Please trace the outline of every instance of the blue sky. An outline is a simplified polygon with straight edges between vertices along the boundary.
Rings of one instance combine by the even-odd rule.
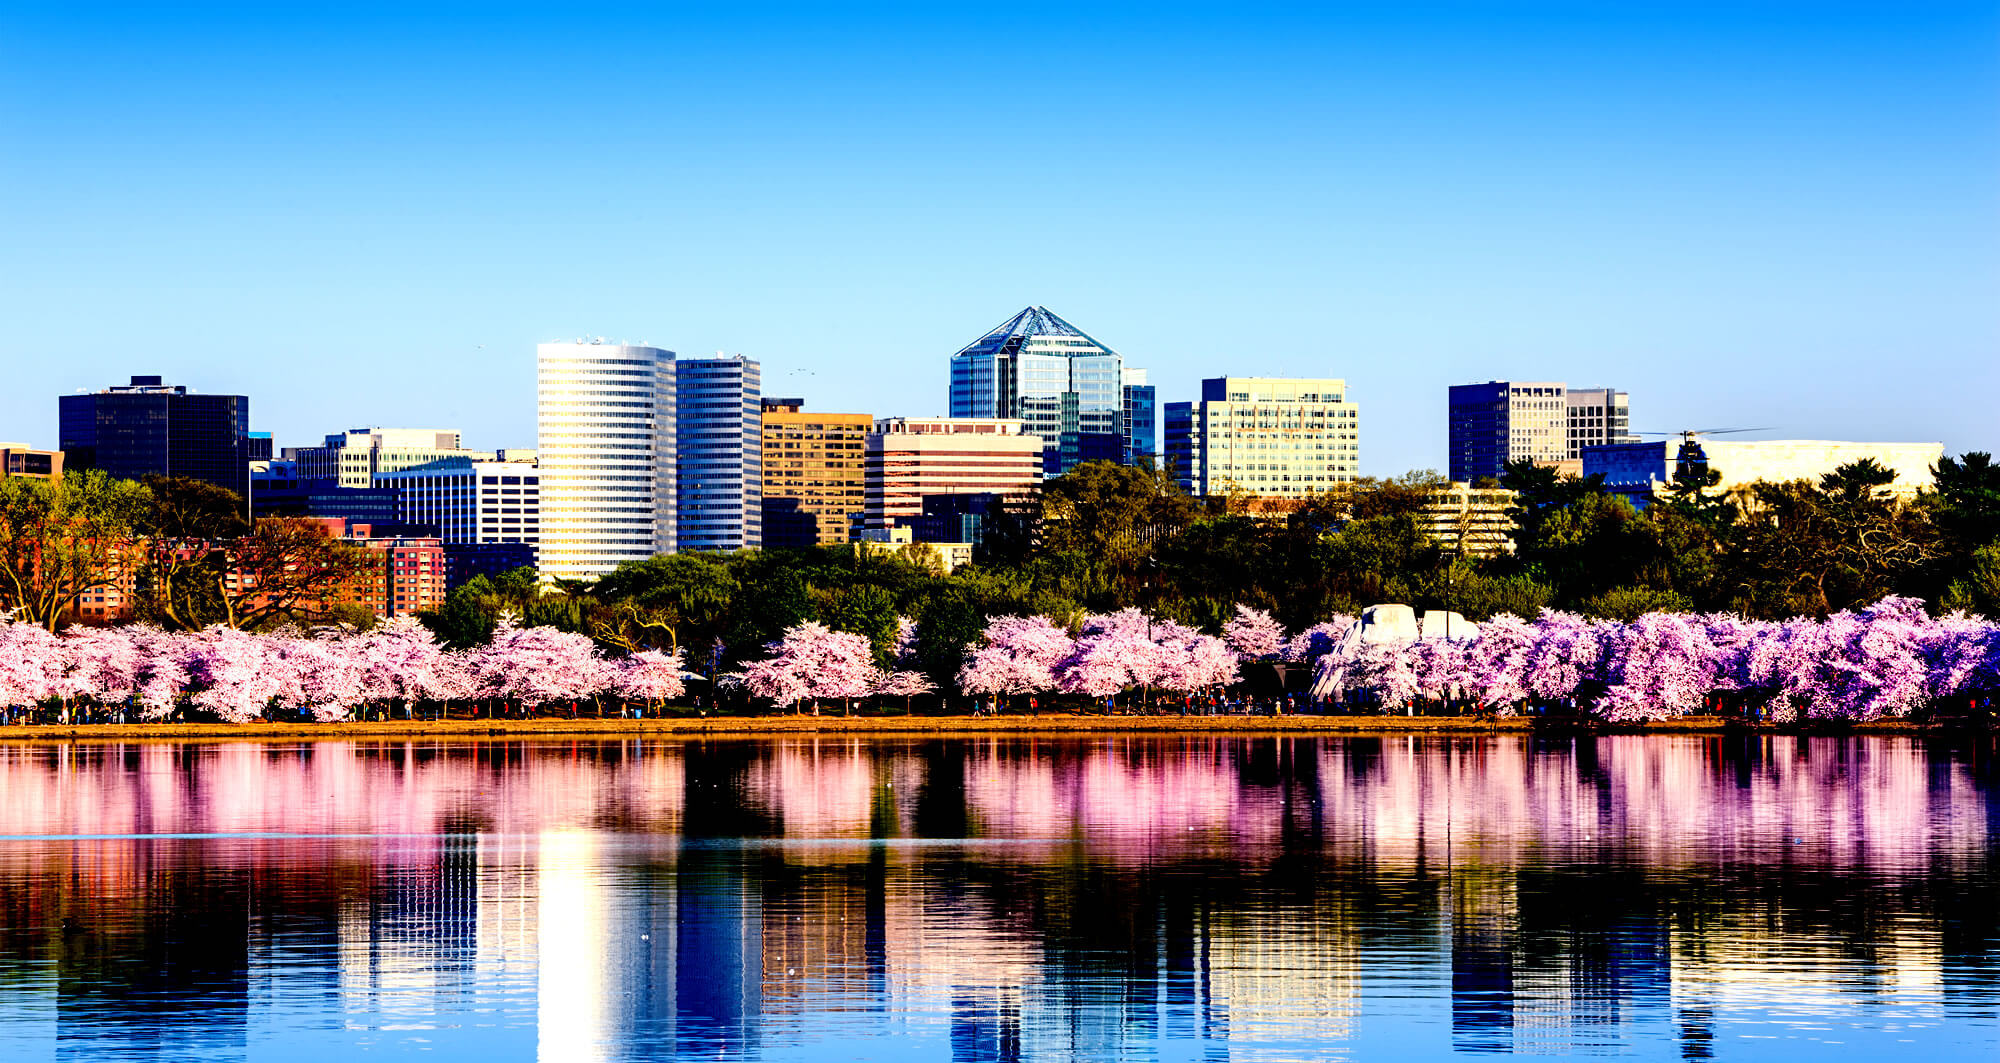
[[[1044,304],[1153,371],[1163,402],[1192,397],[1199,378],[1223,373],[1345,376],[1362,408],[1366,473],[1442,466],[1446,385],[1507,376],[1626,388],[1639,429],[1773,425],[1772,437],[1943,440],[1949,450],[2000,449],[2000,4],[1569,4],[886,7],[756,5],[478,8],[13,5],[0,3],[0,438],[54,445],[56,395],[156,372],[201,390],[249,393],[254,426],[286,445],[366,424],[460,427],[474,447],[533,445],[533,344],[589,334],[762,359],[768,394],[803,394],[816,409],[943,413],[948,355],[1024,305]]]

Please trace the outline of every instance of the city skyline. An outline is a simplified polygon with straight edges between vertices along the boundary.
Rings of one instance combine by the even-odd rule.
[[[1555,6],[1238,12],[1071,9],[1039,13],[1035,30],[1094,60],[1055,79],[998,76],[1024,13],[638,12],[494,16],[475,29],[414,15],[18,10],[0,44],[0,135],[27,148],[0,175],[8,393],[0,397],[0,437],[54,446],[53,395],[151,371],[205,392],[259,395],[256,428],[297,444],[351,424],[456,424],[476,446],[526,446],[533,426],[533,345],[588,330],[694,354],[738,351],[766,365],[766,390],[828,408],[922,417],[945,413],[946,358],[978,328],[1023,305],[1052,306],[1150,369],[1162,402],[1191,398],[1210,375],[1341,376],[1371,403],[1364,475],[1444,467],[1445,386],[1502,378],[1610,381],[1646,401],[1636,430],[1765,425],[1790,438],[1939,439],[1951,453],[1995,447],[1980,401],[1999,381],[2000,197],[1997,16],[1988,4],[1716,8],[1685,5],[1583,11]],[[1030,129],[1041,143],[1081,146],[1087,165],[1009,164],[1007,131]],[[612,42],[671,63],[597,63],[551,77],[551,56],[593,53]],[[1700,378],[1726,365],[1734,380],[1720,394]]]

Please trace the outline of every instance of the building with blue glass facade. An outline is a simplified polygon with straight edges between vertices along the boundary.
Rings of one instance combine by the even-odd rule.
[[[1129,404],[1136,397],[1143,408],[1146,448],[1151,451],[1151,395],[1142,378],[1130,382],[1121,355],[1046,309],[1038,306],[1024,309],[952,356],[950,403],[951,417],[1021,420],[1024,433],[1044,440],[1044,474],[1054,476],[1088,460],[1131,461],[1137,453]],[[1143,389],[1137,397],[1128,393],[1128,384]]]
[[[164,385],[160,376],[132,376],[130,386],[113,386],[98,392],[59,396],[59,435],[67,469],[98,469],[116,478],[138,479],[151,475],[187,477],[224,487],[241,495],[248,489],[249,433],[249,400],[246,396],[191,393],[187,387]]]
[[[740,356],[680,360],[677,364],[677,412],[678,550],[729,551],[762,546],[762,415],[760,363]]]
[[[1122,464],[1136,465],[1157,459],[1157,397],[1155,388],[1148,383],[1148,370],[1140,368],[1124,368],[1123,373]]]

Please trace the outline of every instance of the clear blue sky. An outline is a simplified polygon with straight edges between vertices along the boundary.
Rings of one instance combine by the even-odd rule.
[[[366,424],[461,427],[471,446],[533,445],[533,344],[588,333],[762,359],[767,393],[804,395],[813,407],[887,414],[944,412],[948,355],[1024,305],[1043,303],[1154,372],[1163,402],[1191,397],[1200,377],[1227,373],[1344,376],[1362,405],[1366,473],[1442,466],[1446,385],[1507,376],[1626,388],[1640,429],[1771,424],[1779,437],[1942,440],[1952,452],[2000,447],[2000,5],[1927,3],[1139,6],[674,7],[433,8],[14,5],[0,0],[0,437],[54,445],[56,395],[154,372],[201,390],[250,394],[254,424],[286,445]]]

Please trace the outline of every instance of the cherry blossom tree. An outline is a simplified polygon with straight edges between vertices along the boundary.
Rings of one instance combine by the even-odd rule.
[[[266,658],[282,677],[283,683],[278,699],[281,705],[308,711],[318,722],[336,722],[350,718],[353,710],[365,699],[366,669],[357,640],[333,638],[296,638],[266,637]]]
[[[911,712],[913,697],[935,692],[935,685],[922,671],[906,670],[897,670],[884,673],[874,693],[891,697],[900,696],[905,698],[905,713]]]
[[[1229,649],[1243,660],[1268,660],[1278,658],[1284,653],[1286,646],[1284,629],[1268,612],[1237,603],[1235,607],[1235,616],[1223,626],[1223,636]]]
[[[1288,661],[1312,664],[1322,657],[1334,651],[1354,624],[1354,618],[1349,616],[1336,616],[1326,621],[1314,625],[1296,634],[1285,642],[1282,652],[1283,658]]]
[[[523,704],[541,706],[568,701],[574,714],[576,701],[613,689],[617,675],[589,637],[546,627],[518,628],[510,616],[502,616],[491,643],[471,651],[466,665],[475,696],[520,700]]]
[[[0,705],[28,708],[63,695],[65,674],[67,670],[65,647],[60,639],[42,626],[9,620],[0,624]]]
[[[616,662],[615,690],[621,698],[643,701],[650,708],[656,708],[663,702],[684,696],[685,686],[683,679],[684,667],[679,649],[669,653],[652,650],[644,650],[632,654]]]
[[[1706,695],[1716,689],[1724,669],[1701,619],[1684,614],[1648,613],[1617,629],[1608,644],[1606,656],[1606,690],[1592,708],[1603,719],[1623,722],[1656,719],[1687,714],[1702,709]]]
[[[990,617],[983,634],[983,644],[969,654],[957,677],[958,685],[968,695],[1010,696],[1031,694],[1056,688],[1055,667],[1071,654],[1076,641],[1046,617],[1005,617]]]
[[[1545,702],[1583,697],[1587,685],[1600,680],[1603,651],[1602,628],[1574,614],[1545,609],[1534,624],[1534,644],[1528,655],[1522,680],[1529,697]]]
[[[185,664],[188,654],[186,645],[191,636],[167,633],[145,625],[135,625],[126,629],[142,662],[135,678],[135,691],[142,719],[156,721],[170,718],[177,710],[192,681]]]
[[[1510,614],[1499,614],[1480,624],[1478,638],[1468,641],[1462,652],[1464,664],[1462,672],[1465,696],[1502,714],[1511,714],[1517,704],[1530,698],[1529,677],[1539,632],[1536,626]]]
[[[872,648],[864,636],[832,630],[816,622],[805,622],[788,629],[780,640],[766,646],[773,656],[747,665],[738,677],[753,695],[781,704],[795,704],[804,698],[816,701],[821,698],[851,699],[865,697],[874,692],[880,682],[880,672],[873,663]]]
[[[276,638],[219,625],[188,635],[180,643],[180,660],[187,677],[190,704],[234,724],[257,720],[286,689],[286,671],[273,651]]]
[[[73,627],[62,634],[62,660],[66,668],[63,684],[63,697],[85,698],[107,707],[127,702],[136,694],[147,660],[131,628]]]
[[[471,699],[479,694],[468,671],[469,657],[444,648],[431,630],[413,617],[398,617],[369,632],[346,640],[347,647],[357,656],[363,672],[363,703],[383,705],[400,700],[409,704],[421,701],[445,702]]]

